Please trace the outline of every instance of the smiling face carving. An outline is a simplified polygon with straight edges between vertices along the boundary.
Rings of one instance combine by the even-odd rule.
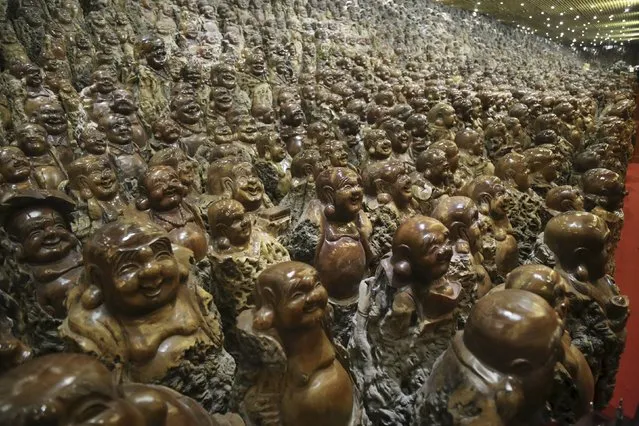
[[[180,268],[172,250],[171,243],[165,233],[156,226],[149,223],[135,223],[123,219],[110,223],[101,228],[85,246],[84,254],[86,268],[91,281],[101,289],[105,304],[110,311],[128,316],[140,316],[155,310],[175,300],[180,284]]]

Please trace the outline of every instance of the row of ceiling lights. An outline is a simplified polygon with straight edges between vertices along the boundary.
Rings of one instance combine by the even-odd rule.
[[[551,17],[545,16],[545,12],[541,10],[540,15],[545,18],[545,26],[550,29],[554,33],[546,32],[543,34],[548,38],[559,41],[570,42],[570,46],[574,49],[578,47],[585,49],[589,47],[604,46],[611,48],[618,46],[624,46],[626,41],[639,38],[639,28],[626,28],[629,24],[625,18],[617,22],[603,24],[603,27],[608,28],[621,25],[621,29],[610,29],[603,36],[599,30],[592,40],[587,39],[586,30],[593,27],[597,28],[602,25],[602,19],[605,23],[605,18],[594,15],[591,21],[581,23],[581,28],[579,27],[581,16],[576,14],[573,19],[575,28],[573,28],[568,24],[564,27],[564,18],[565,12],[559,12],[559,22],[552,22]],[[531,34],[539,34],[539,29],[517,23],[517,28]],[[473,14],[475,17],[480,10],[481,1],[477,1],[473,10]],[[623,11],[624,14],[630,14],[632,5],[629,0]],[[615,14],[608,15],[608,21],[613,21],[615,18]],[[562,29],[559,34],[551,29],[553,28],[557,30]],[[522,8],[526,7],[526,3],[519,3]],[[551,5],[550,9],[555,10],[557,6]],[[590,7],[596,9],[598,5],[595,4]],[[574,11],[574,7],[569,7],[569,11]],[[528,19],[533,19],[533,15],[528,15]],[[504,1],[500,1],[499,5],[504,5]],[[605,12],[601,7],[599,12]],[[638,13],[632,13],[633,16]]]

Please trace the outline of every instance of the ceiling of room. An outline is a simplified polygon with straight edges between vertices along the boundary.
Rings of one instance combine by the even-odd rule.
[[[614,46],[624,45],[633,40],[639,40],[639,0],[438,0],[442,3],[453,5],[479,13],[493,16],[506,23],[516,25],[523,29],[571,45],[576,48],[583,47]]]

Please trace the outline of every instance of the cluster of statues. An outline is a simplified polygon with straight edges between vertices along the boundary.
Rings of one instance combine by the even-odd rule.
[[[622,231],[626,167],[632,153],[634,100],[630,82],[619,74],[584,62],[567,49],[485,18],[428,1],[217,0],[12,0],[3,3],[0,47],[0,425],[74,424],[271,426],[463,425],[568,425],[610,401],[625,341],[629,302],[614,282],[614,253]]]

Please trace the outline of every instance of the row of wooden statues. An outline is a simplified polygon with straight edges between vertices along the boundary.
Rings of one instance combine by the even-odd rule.
[[[236,354],[237,365],[224,349],[220,322],[209,295],[189,273],[189,260],[173,249],[165,231],[155,225],[126,217],[105,225],[85,244],[83,277],[67,294],[68,316],[60,327],[60,334],[77,349],[94,355],[113,369],[125,383],[114,388],[110,372],[95,358],[63,353],[36,358],[0,377],[0,419],[3,424],[51,424],[62,419],[93,423],[108,418],[114,424],[242,424],[237,416],[210,418],[198,403],[165,387],[129,382],[160,383],[188,393],[211,412],[228,410],[233,404],[250,424],[317,425],[394,424],[541,424],[553,414],[585,414],[591,409],[594,396],[610,386],[624,342],[628,303],[605,274],[606,247],[610,234],[604,221],[590,212],[564,212],[549,220],[544,239],[557,258],[556,268],[535,264],[521,266],[510,272],[505,282],[479,297],[476,288],[464,287],[450,271],[459,241],[441,221],[418,214],[402,223],[394,235],[391,254],[382,262],[375,277],[362,282],[351,338],[346,348],[333,339],[332,315],[338,313],[339,303],[321,283],[321,272],[307,264],[293,261],[278,262],[262,270],[255,280],[252,307],[241,312],[228,348]],[[18,364],[30,356],[30,349],[10,335],[5,323],[3,342],[3,365]],[[30,215],[42,223],[42,241],[63,241],[60,222],[52,210]],[[450,197],[450,204],[463,205],[462,197]],[[478,296],[471,309],[461,302]]]
[[[10,0],[1,7],[0,53],[0,426],[61,424],[285,426],[452,425],[541,425],[553,420],[565,426],[610,402],[624,342],[629,303],[613,281],[614,252],[622,231],[625,170],[632,151],[634,97],[625,77],[595,66],[586,71],[580,58],[563,48],[484,18],[427,1],[343,2],[335,0],[249,1]]]

